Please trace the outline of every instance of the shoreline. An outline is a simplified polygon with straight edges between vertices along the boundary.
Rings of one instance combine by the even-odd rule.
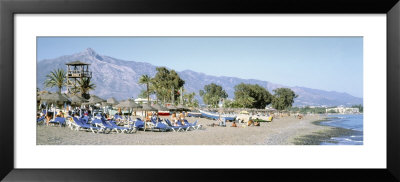
[[[295,145],[320,145],[323,143],[337,144],[339,142],[331,139],[331,138],[335,137],[348,136],[353,135],[359,132],[354,130],[338,127],[322,125],[323,124],[320,123],[331,120],[328,118],[323,118],[325,119],[314,121],[312,123],[313,125],[325,127],[325,129],[317,131],[307,134],[303,135],[299,135],[295,137],[292,138],[291,142]]]
[[[328,130],[332,130],[333,127],[317,125],[313,123],[325,119],[325,116],[319,115],[308,115],[303,119],[297,119],[291,116],[276,118],[271,122],[261,123],[261,126],[242,126],[245,124],[237,124],[239,127],[231,127],[232,123],[227,121],[227,127],[211,127],[210,124],[217,123],[217,121],[204,118],[199,118],[187,117],[188,121],[192,123],[197,120],[203,126],[202,129],[182,132],[173,132],[141,131],[131,134],[118,133],[102,134],[95,134],[90,132],[80,131],[73,131],[66,127],[50,126],[36,126],[36,144],[39,145],[308,145],[315,143],[309,141],[307,136],[320,132],[324,133]],[[299,142],[299,139],[305,138],[304,142]],[[319,141],[315,139],[311,141]]]

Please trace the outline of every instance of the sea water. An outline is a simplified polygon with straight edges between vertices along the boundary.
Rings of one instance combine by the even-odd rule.
[[[319,124],[323,125],[330,126],[347,129],[352,130],[349,135],[347,135],[332,137],[330,140],[335,142],[324,142],[320,144],[323,145],[362,145],[363,143],[363,115],[361,114],[353,114],[349,115],[328,115],[328,117],[327,121],[324,121]]]

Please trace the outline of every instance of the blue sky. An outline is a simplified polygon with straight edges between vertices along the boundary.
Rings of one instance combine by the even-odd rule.
[[[332,91],[345,92],[358,97],[363,97],[363,37],[139,37],[38,37],[37,42],[37,60],[49,59],[80,52],[87,48],[91,48],[101,55],[105,55],[124,60],[133,61],[147,62],[157,66],[166,66],[177,71],[191,70],[217,76],[230,76],[248,79],[257,79],[290,86],[301,86]]]

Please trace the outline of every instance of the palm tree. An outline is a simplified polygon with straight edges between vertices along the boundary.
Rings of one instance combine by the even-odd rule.
[[[151,82],[151,78],[147,75],[142,75],[139,80],[139,84],[146,84],[147,100],[148,102],[146,103],[150,103],[149,94],[150,96],[149,91],[150,93],[149,87]]]
[[[58,88],[58,92],[61,93],[61,89],[65,86],[66,82],[66,74],[64,70],[62,69],[56,69],[58,70],[51,71],[50,74],[46,75],[47,78],[44,83],[46,88],[56,87]]]
[[[91,78],[83,78],[79,80],[78,81],[78,86],[79,92],[82,94],[80,95],[86,99],[90,98],[89,97],[89,92],[90,90],[94,90],[96,86],[96,85],[91,82]]]

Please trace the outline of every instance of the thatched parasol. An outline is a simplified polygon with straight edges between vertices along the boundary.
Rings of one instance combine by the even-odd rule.
[[[44,101],[48,103],[46,104],[50,103],[54,103],[55,105],[69,101],[65,96],[60,93],[56,92],[56,93],[49,94],[45,94],[41,95],[41,101]],[[54,109],[53,120],[55,117],[55,106]]]
[[[154,105],[151,106],[159,111],[169,111],[169,109],[159,104],[156,104]]]
[[[86,104],[92,105],[90,104],[95,104],[103,102],[105,102],[107,101],[95,95],[91,95],[89,101],[88,99],[88,103]]]
[[[141,106],[137,104],[133,101],[128,99],[128,100],[123,101],[116,105],[116,107],[121,108],[141,108]]]
[[[114,98],[112,97],[110,98],[108,98],[106,103],[112,105],[116,105],[120,103]]]
[[[175,107],[176,106],[170,105],[166,107],[171,111],[176,111],[178,109]]]
[[[142,107],[141,110],[144,111],[145,111],[145,116],[148,116],[147,112],[150,111],[159,111],[157,109],[151,106],[147,103],[143,104],[142,103]],[[144,130],[146,130],[146,123],[145,126]]]
[[[69,101],[65,96],[60,93],[56,92],[57,93],[44,94],[43,93],[40,97],[42,101],[46,101],[48,103],[53,103],[58,104],[56,103],[61,103]]]
[[[142,106],[141,110],[144,111],[157,111],[159,110],[155,108],[146,103],[144,104],[142,104]]]
[[[177,110],[184,111],[190,111],[190,109],[189,109],[184,106],[180,104],[177,106],[176,105]]]
[[[141,106],[137,104],[133,101],[129,99],[128,100],[122,101],[114,107],[120,108],[118,110],[118,112],[121,112],[121,108],[133,109],[132,110],[133,112],[133,110],[135,111],[140,110]]]
[[[79,106],[81,104],[87,101],[86,100],[86,99],[83,98],[76,95],[73,95],[69,98],[71,102],[71,105]]]

